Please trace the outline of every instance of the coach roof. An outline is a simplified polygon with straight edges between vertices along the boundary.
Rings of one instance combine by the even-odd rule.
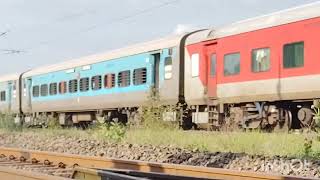
[[[186,44],[187,45],[198,43],[205,40],[210,32],[212,30],[206,29],[204,29],[199,31],[195,33],[194,33],[187,37]]]
[[[16,73],[14,74],[9,74],[0,76],[0,82],[4,82],[8,81],[17,80],[19,79],[20,74]]]
[[[300,6],[293,8],[280,11],[274,13],[253,18],[237,22],[226,26],[222,26],[221,28],[212,29],[208,36],[207,40],[219,38],[238,34],[257,30],[272,27],[291,23],[307,19],[315,18],[320,16],[320,2],[311,3],[306,5]]]
[[[158,50],[165,48],[178,46],[183,35],[175,35],[147,42],[137,44],[124,48],[113,50],[108,51],[104,53],[96,54],[76,59],[66,61],[56,64],[36,68],[24,74],[23,77],[28,77],[41,74],[46,74],[46,73],[69,69],[82,66],[89,65],[100,62],[127,56],[144,53],[145,52],[150,52]]]

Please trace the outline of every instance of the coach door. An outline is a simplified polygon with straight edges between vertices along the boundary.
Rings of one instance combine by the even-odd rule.
[[[8,101],[7,99],[8,105],[8,111],[11,111],[12,103],[12,98],[13,86],[13,82],[11,81],[9,82],[8,83],[8,96],[7,94]]]
[[[217,97],[217,63],[216,44],[218,43],[214,42],[206,45],[207,55],[206,53],[207,61],[207,69],[208,91],[208,97],[212,99],[216,99]]]
[[[153,83],[155,90],[159,90],[160,86],[160,81],[159,83],[160,79],[159,75],[160,69],[159,71],[160,65],[160,53],[156,52],[157,53],[152,53],[150,57],[150,64],[152,65],[153,69],[152,78],[153,76]]]
[[[30,112],[32,108],[32,101],[31,103],[32,99],[31,97],[32,95],[32,79],[27,79],[24,85],[24,88],[23,93],[25,98],[26,96],[27,103],[27,107]]]

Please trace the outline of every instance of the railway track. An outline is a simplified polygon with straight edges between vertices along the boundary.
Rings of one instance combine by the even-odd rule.
[[[9,148],[0,148],[0,179],[44,180],[59,179],[57,180],[78,179],[86,180],[101,179],[129,179],[188,179],[192,180],[211,179],[240,179],[263,180],[270,179],[274,180],[297,179],[304,179],[300,177],[291,177],[266,174],[261,174],[249,172],[244,172],[221,169],[189,166],[169,164],[153,163],[138,161],[130,161],[115,159],[110,159],[57,153],[49,152],[25,150]]]

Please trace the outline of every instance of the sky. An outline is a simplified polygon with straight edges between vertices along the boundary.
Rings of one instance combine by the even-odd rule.
[[[22,72],[43,65],[51,64],[123,47],[137,43],[167,36],[199,28],[215,27],[245,19],[317,1],[317,0],[207,0],[53,0],[1,0],[0,7],[0,75]]]

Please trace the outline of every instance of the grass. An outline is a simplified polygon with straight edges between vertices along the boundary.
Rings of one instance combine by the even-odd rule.
[[[21,129],[21,127],[15,124],[14,121],[14,116],[12,114],[8,113],[0,113],[0,129],[4,129],[10,131],[20,131]]]
[[[14,125],[12,116],[4,115],[0,116],[0,135],[4,133],[8,134],[21,133],[34,133],[38,136],[42,136],[46,138],[59,136],[70,137],[78,137],[84,139],[94,139],[119,143],[126,143],[146,145],[147,144],[158,146],[167,146],[184,148],[196,151],[245,153],[253,155],[282,156],[301,157],[306,156],[316,158],[320,157],[320,140],[313,140],[311,144],[306,144],[306,139],[316,139],[318,135],[314,134],[263,133],[261,132],[217,132],[195,131],[184,131],[179,129],[174,126],[169,126],[168,122],[150,120],[155,116],[159,117],[159,113],[152,113],[152,111],[146,111],[145,121],[139,126],[124,127],[120,125],[109,126],[102,124],[85,131],[74,128],[68,129],[63,129],[58,127],[53,123],[46,129],[34,129],[18,128]]]
[[[298,134],[272,133],[246,132],[195,132],[175,130],[161,130],[157,131],[151,130],[136,130],[134,131],[128,131],[125,140],[127,142],[139,144],[168,145],[187,148],[193,150],[216,152],[229,152],[255,154],[273,156],[275,155],[301,157],[305,155],[304,150],[305,136],[309,135]],[[312,152],[315,152],[310,156],[318,156],[316,155],[320,150],[320,142],[315,142],[312,146]]]
[[[47,129],[23,129],[19,131],[11,131],[17,129],[14,125],[12,116],[6,115],[0,116],[0,133],[33,133],[48,138],[56,136],[75,137],[90,139],[96,139],[104,141],[110,141],[120,143],[140,144],[144,145],[148,144],[158,146],[164,146],[179,147],[197,151],[222,152],[247,153],[253,155],[282,156],[301,157],[306,156],[316,158],[320,158],[320,140],[312,140],[318,138],[316,134],[298,134],[276,133],[248,132],[216,132],[194,131],[183,131],[177,128],[179,124],[172,124],[172,122],[162,122],[163,114],[167,112],[173,112],[178,109],[175,107],[163,107],[159,96],[154,96],[155,92],[151,91],[150,99],[145,106],[141,107],[141,122],[136,125],[125,127],[118,124],[108,125],[102,124],[91,128],[85,131],[72,128],[70,129],[62,129],[54,122],[50,122]],[[308,142],[311,138],[311,143]]]
[[[25,129],[22,131],[10,131],[2,129],[0,130],[0,134],[5,133],[33,133],[48,138],[56,136],[75,137],[90,139],[97,139],[107,141],[112,141],[116,140],[118,143],[147,144],[158,146],[166,146],[186,148],[191,150],[198,151],[245,153],[255,155],[262,155],[273,156],[277,155],[284,156],[301,157],[305,156],[304,149],[305,137],[311,135],[309,134],[262,133],[256,132],[213,132],[191,131],[185,131],[174,129],[127,129],[122,139],[118,137],[114,138],[113,132],[109,132],[113,135],[104,135],[105,129],[101,130],[97,129],[93,129],[85,131],[76,129]],[[319,158],[320,146],[320,141],[314,141],[312,145],[310,156],[314,158]]]

